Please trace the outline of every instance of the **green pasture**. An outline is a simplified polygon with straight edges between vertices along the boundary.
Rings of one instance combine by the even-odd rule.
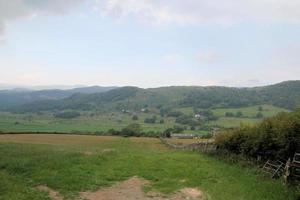
[[[184,187],[197,188],[203,192],[206,199],[217,200],[251,200],[255,199],[264,200],[296,200],[297,195],[293,188],[286,188],[280,180],[274,180],[264,176],[255,169],[225,163],[213,157],[195,152],[173,151],[162,145],[158,139],[109,137],[97,136],[51,135],[21,135],[0,135],[0,200],[50,200],[47,193],[38,191],[36,187],[40,185],[45,185],[58,192],[66,199],[76,199],[81,191],[93,191],[110,186],[120,181],[126,180],[135,176],[151,181],[144,191],[154,191],[169,195]]]

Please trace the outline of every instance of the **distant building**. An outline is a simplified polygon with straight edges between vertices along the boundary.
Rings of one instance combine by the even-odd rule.
[[[195,118],[201,118],[201,115],[199,114],[195,114]]]
[[[205,117],[203,115],[199,114],[195,114],[195,116],[194,117],[198,119],[204,119]]]
[[[122,112],[125,113],[130,113],[130,110],[128,110],[122,109]]]
[[[193,134],[179,134],[173,133],[172,135],[171,133],[171,138],[186,139],[193,139],[197,137],[197,135]]]

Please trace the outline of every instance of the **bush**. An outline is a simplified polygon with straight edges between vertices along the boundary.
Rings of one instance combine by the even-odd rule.
[[[138,116],[137,115],[133,115],[132,120],[137,121],[138,120]]]
[[[256,118],[263,118],[264,117],[262,113],[260,112],[259,111],[256,115]]]
[[[216,143],[220,150],[228,151],[235,154],[239,154],[255,158],[261,157],[263,159],[274,159],[279,158],[286,159],[293,156],[296,151],[300,152],[300,110],[297,110],[291,113],[281,113],[274,117],[263,120],[264,121],[252,127],[248,126],[242,126],[238,128],[221,133],[216,136]]]
[[[185,128],[181,126],[176,126],[176,124],[173,128],[173,132],[176,133],[182,133],[185,129]]]
[[[180,115],[182,116],[177,117],[175,121],[177,123],[186,125],[195,126],[200,125],[200,122],[196,120],[190,116],[186,115]]]
[[[239,112],[236,112],[235,116],[238,118],[243,117],[243,113],[241,111],[237,111]]]
[[[144,121],[144,123],[154,123],[152,124],[156,123],[157,118],[158,117],[154,116],[151,118],[146,118]]]
[[[216,120],[219,118],[215,116],[211,110],[203,110],[198,113],[203,116],[204,116],[206,120]]]
[[[55,118],[70,119],[75,118],[80,116],[80,112],[74,111],[67,111],[63,112],[55,113],[54,116]]]
[[[183,115],[185,114],[179,111],[172,111],[168,113],[167,116],[170,117],[178,117],[182,115]]]
[[[226,112],[225,115],[225,117],[234,117],[234,113],[230,112]]]
[[[114,129],[109,129],[107,132],[108,135],[120,135],[120,131],[118,131]]]
[[[166,129],[163,133],[163,136],[167,138],[170,138],[172,133],[174,130],[171,128]]]
[[[121,130],[120,135],[125,136],[140,136],[141,134],[142,129],[140,125],[141,124],[131,124]]]

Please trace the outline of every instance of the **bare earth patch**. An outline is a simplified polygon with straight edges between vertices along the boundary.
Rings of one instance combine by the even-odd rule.
[[[102,153],[110,153],[115,151],[115,149],[109,148],[108,149],[104,149],[103,148]]]
[[[144,186],[150,183],[145,180],[141,179],[137,177],[133,177],[125,181],[117,184],[109,188],[104,189],[94,192],[83,192],[79,194],[83,199],[90,200],[185,200],[183,199],[190,200],[197,200],[202,198],[202,192],[195,188],[185,188],[177,192],[173,195],[169,197],[165,197],[161,194],[152,192],[145,194],[142,189],[143,185]]]
[[[181,189],[180,192],[188,197],[193,198],[191,199],[196,199],[202,197],[203,195],[201,191],[195,188],[183,188],[185,189]]]
[[[146,194],[144,192],[141,188],[150,182],[137,177],[133,177],[125,181],[119,183],[109,188],[105,188],[98,191],[92,192],[81,192],[79,199],[84,200],[203,200],[203,193],[199,190],[195,188],[184,188],[175,193],[174,195],[166,197],[165,195],[155,192],[150,192]],[[51,189],[46,186],[37,186],[38,190],[48,192],[49,196],[52,200],[63,200],[59,193]]]
[[[58,192],[55,191],[46,186],[42,185],[40,186],[37,187],[37,188],[39,191],[46,192],[48,193],[50,198],[53,200],[63,200],[63,199]]]

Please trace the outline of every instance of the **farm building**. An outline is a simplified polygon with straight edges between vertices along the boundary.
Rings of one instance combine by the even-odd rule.
[[[179,134],[173,133],[175,134],[171,134],[171,138],[186,139],[193,139],[197,137],[197,135],[193,134]]]

